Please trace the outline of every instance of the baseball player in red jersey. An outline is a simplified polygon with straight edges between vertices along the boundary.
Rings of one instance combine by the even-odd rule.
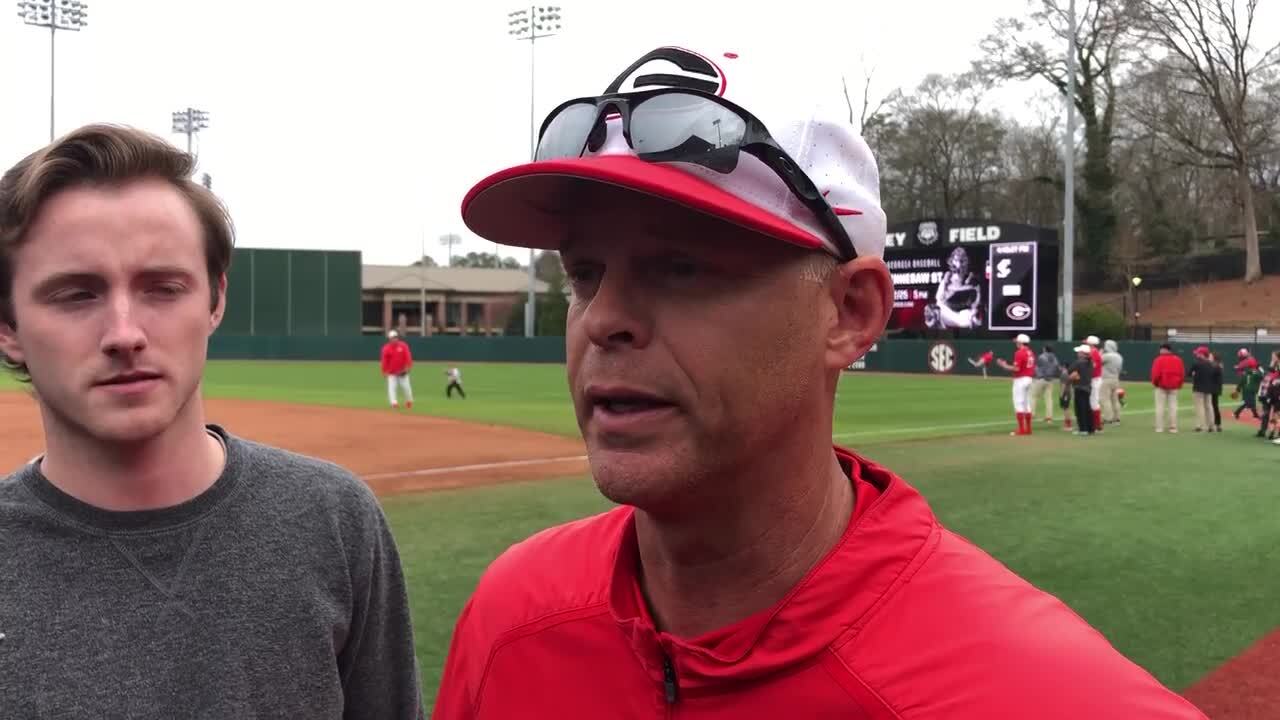
[[[1103,433],[1103,426],[1101,414],[1101,391],[1103,367],[1102,355],[1099,349],[1100,340],[1097,336],[1089,335],[1085,342],[1089,346],[1092,371],[1090,383],[1090,406],[1093,417],[1095,433]]]
[[[1017,348],[1012,365],[1002,359],[998,361],[1001,367],[1014,373],[1012,390],[1014,408],[1018,426],[1018,430],[1009,434],[1013,436],[1032,435],[1033,415],[1030,402],[1030,390],[1034,379],[1036,360],[1035,355],[1029,345],[1030,339],[1026,334],[1020,334],[1014,339]]]
[[[988,377],[988,368],[994,359],[994,352],[989,350],[985,352],[977,359],[969,358],[970,364],[976,368],[980,368],[985,379]]]
[[[397,388],[403,392],[406,402],[406,407],[411,409],[413,405],[413,398],[409,375],[412,365],[412,358],[411,351],[407,343],[400,338],[398,331],[392,330],[387,333],[388,342],[384,344],[381,354],[381,370],[387,381],[387,387],[389,403],[392,408],[398,408]]]

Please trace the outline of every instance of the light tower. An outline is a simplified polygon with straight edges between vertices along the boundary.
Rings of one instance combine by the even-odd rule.
[[[538,127],[535,112],[535,40],[555,35],[561,28],[561,8],[557,6],[531,6],[508,13],[509,35],[518,40],[526,40],[530,42],[530,160],[535,159]],[[536,288],[535,250],[530,247],[528,275],[529,285],[525,316],[525,337],[534,336],[534,324],[536,304]]]

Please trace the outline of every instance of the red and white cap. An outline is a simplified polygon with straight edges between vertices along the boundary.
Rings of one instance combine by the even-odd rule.
[[[461,207],[462,220],[473,232],[495,243],[556,250],[566,234],[562,213],[573,200],[572,186],[584,182],[611,184],[656,196],[787,242],[839,255],[835,244],[816,217],[771,169],[753,156],[741,152],[736,169],[726,175],[687,162],[656,163],[640,160],[624,139],[620,117],[606,118],[606,139],[600,149],[580,157],[531,162],[501,170],[481,180],[466,194]],[[887,220],[880,203],[879,176],[874,155],[855,127],[817,100],[820,94],[838,93],[838,86],[814,88],[801,80],[813,74],[801,66],[791,73],[748,52],[701,52],[672,46],[658,49],[641,58],[616,84],[619,93],[671,85],[703,87],[749,111],[763,122],[771,135],[825,196],[860,256],[883,256]],[[615,67],[614,74],[627,67],[620,62]]]

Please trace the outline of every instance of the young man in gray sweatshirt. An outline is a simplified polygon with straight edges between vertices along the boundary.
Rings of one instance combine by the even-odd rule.
[[[0,718],[209,718],[408,719],[424,717],[406,589],[394,540],[378,503],[366,485],[340,467],[250,442],[206,422],[200,392],[208,339],[223,316],[233,240],[230,222],[213,194],[190,180],[194,160],[157,136],[114,126],[85,126],[27,157],[0,178],[0,360],[32,387],[42,419],[47,451],[0,482]]]
[[[1123,357],[1119,352],[1117,343],[1113,340],[1107,340],[1104,344],[1104,350],[1102,357],[1101,411],[1104,423],[1109,424],[1120,424],[1121,418],[1121,410],[1120,385],[1123,368]]]

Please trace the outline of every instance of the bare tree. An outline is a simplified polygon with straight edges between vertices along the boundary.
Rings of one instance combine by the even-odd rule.
[[[1244,0],[1243,18],[1235,0],[1139,0],[1143,12],[1142,27],[1179,61],[1173,68],[1193,82],[1200,95],[1209,104],[1221,125],[1227,144],[1226,151],[1213,147],[1193,146],[1205,157],[1226,162],[1235,175],[1237,199],[1241,206],[1246,254],[1245,283],[1254,282],[1262,277],[1254,198],[1250,173],[1252,157],[1266,128],[1262,118],[1256,118],[1250,103],[1251,84],[1263,73],[1280,61],[1280,43],[1262,51],[1253,42],[1254,19],[1258,0]]]
[[[864,78],[860,108],[856,122],[853,104],[850,97],[847,79],[842,76],[842,87],[849,114],[849,123],[858,127],[860,135],[866,136],[869,126],[877,124],[883,121],[886,108],[899,99],[902,91],[895,89],[881,97],[872,105],[872,82],[874,74],[874,68],[868,68],[864,62]]]
[[[870,141],[881,159],[883,193],[891,217],[936,217],[948,219],[964,216],[986,217],[1006,173],[1002,153],[1007,125],[1001,117],[981,110],[986,88],[972,74],[950,77],[931,75],[926,77],[917,89],[896,99]]]
[[[1135,0],[1083,0],[1077,5],[1075,95],[1071,99],[1081,114],[1085,143],[1085,157],[1081,169],[1083,189],[1077,193],[1076,205],[1082,221],[1082,270],[1086,284],[1095,285],[1103,281],[1118,219],[1114,201],[1116,173],[1112,154],[1117,82],[1124,68],[1134,59],[1139,39],[1128,30],[1133,24]],[[1069,33],[1067,0],[1028,0],[1028,16],[998,20],[995,31],[981,42],[982,58],[974,63],[975,70],[991,79],[1044,80],[1065,98],[1069,91],[1067,52]]]

